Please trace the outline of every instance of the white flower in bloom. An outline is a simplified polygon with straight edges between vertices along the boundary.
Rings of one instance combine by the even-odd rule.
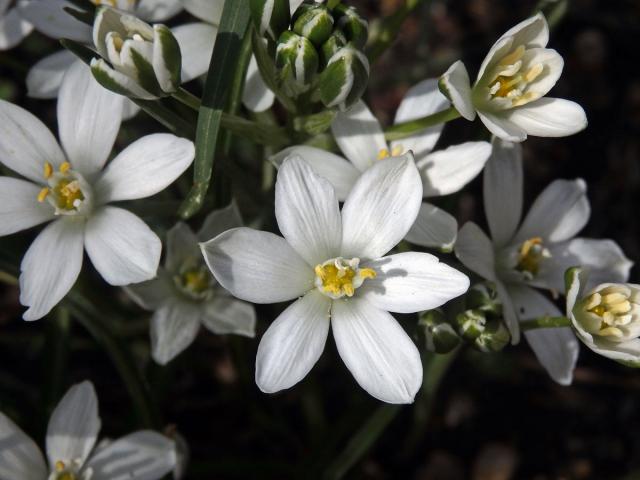
[[[403,239],[418,214],[422,196],[422,184],[411,154],[381,162],[366,171],[355,183],[340,213],[338,199],[330,182],[316,174],[307,163],[298,158],[286,160],[279,171],[276,185],[275,212],[279,227],[284,237],[247,228],[232,229],[201,245],[207,263],[219,283],[238,298],[257,303],[272,303],[297,299],[270,326],[259,344],[256,362],[256,383],[262,391],[269,393],[289,388],[305,377],[322,353],[331,324],[339,354],[361,387],[374,397],[390,403],[411,403],[422,381],[422,365],[417,348],[399,324],[388,312],[410,313],[434,308],[465,292],[469,284],[467,277],[428,254],[411,252],[383,256]]]
[[[84,247],[95,267],[109,284],[122,285],[147,280],[155,276],[160,257],[161,241],[141,219],[125,210],[110,206],[110,202],[148,197],[164,189],[189,167],[194,157],[194,143],[169,134],[156,134],[143,137],[126,148],[105,167],[119,129],[122,104],[86,74],[87,66],[77,63],[69,70],[63,82],[58,103],[58,122],[62,149],[45,125],[24,109],[0,100],[0,162],[29,180],[0,176],[0,235],[7,235],[50,220],[55,220],[40,233],[28,250],[21,264],[20,285],[21,289],[20,302],[30,308],[23,314],[26,320],[38,319],[45,315],[60,301],[73,285],[81,269]]]
[[[95,445],[101,424],[98,414],[98,402],[93,385],[86,381],[72,387],[65,395],[54,410],[49,421],[46,438],[46,461],[36,443],[5,415],[0,412],[0,478],[20,480],[159,480],[173,469],[176,462],[175,443],[161,434],[151,431],[138,431],[106,444]]]
[[[593,281],[626,281],[632,264],[614,241],[573,238],[587,223],[590,213],[584,180],[555,180],[536,199],[521,224],[523,193],[522,155],[520,145],[494,139],[493,153],[484,171],[484,204],[492,240],[475,224],[469,221],[460,230],[455,248],[456,255],[470,269],[482,277],[495,283],[503,308],[504,317],[515,344],[519,341],[520,333],[518,320],[526,320],[546,315],[559,316],[561,312],[547,298],[531,287],[543,288],[555,292],[563,291],[564,272],[572,266],[581,265],[590,267]],[[570,384],[578,352],[578,345],[570,328],[552,328],[527,331],[525,336],[539,360],[554,380],[562,384]]]
[[[363,102],[358,102],[350,111],[338,114],[332,125],[332,132],[341,150],[348,160],[324,150],[308,146],[295,146],[282,151],[272,159],[277,166],[289,155],[297,154],[310,164],[316,172],[328,179],[334,187],[339,200],[344,200],[357,180],[368,168],[382,160],[411,151],[415,158],[422,180],[424,198],[450,194],[458,191],[480,173],[491,152],[491,145],[487,142],[468,142],[437,151],[432,151],[440,136],[443,125],[434,126],[408,138],[387,144],[381,125]],[[450,249],[455,241],[457,230],[457,223],[454,217],[432,204],[423,202],[415,224],[408,234],[407,240],[423,246]],[[400,123],[432,114],[445,109],[449,106],[449,101],[438,91],[436,79],[428,79],[410,88],[396,112],[395,123]]]
[[[14,0],[0,0],[0,51],[10,49],[18,45],[33,29],[33,25],[26,20],[22,18],[18,11],[13,4]]]
[[[566,279],[567,315],[571,320],[575,331],[583,343],[594,352],[629,366],[640,368],[640,285],[621,283],[603,283],[586,292],[586,278],[589,273],[589,269],[572,268],[567,272]]]
[[[441,78],[441,87],[461,115],[468,120],[473,120],[477,114],[488,129],[495,135],[505,140],[517,142],[524,141],[528,135],[547,137],[560,137],[574,134],[587,126],[586,115],[581,106],[568,100],[545,97],[560,77],[564,63],[563,59],[555,50],[546,48],[549,38],[549,29],[545,17],[540,13],[518,24],[505,33],[492,47],[481,65],[475,85],[471,87],[468,73],[462,61],[455,62]]]
[[[255,336],[255,311],[252,305],[234,298],[229,293],[219,286],[205,265],[198,243],[213,238],[225,230],[242,226],[242,221],[235,204],[225,209],[213,211],[207,218],[197,235],[184,223],[179,223],[167,233],[165,266],[159,269],[157,277],[150,281],[129,286],[126,290],[136,302],[144,308],[154,311],[151,324],[152,355],[156,362],[164,365],[189,346],[193,341],[199,330],[201,325],[217,334],[237,334],[251,337]]]

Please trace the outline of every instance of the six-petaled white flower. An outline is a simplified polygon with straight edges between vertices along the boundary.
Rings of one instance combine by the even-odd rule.
[[[422,183],[411,154],[380,162],[363,173],[355,183],[340,212],[337,196],[330,182],[316,174],[306,162],[299,158],[289,158],[280,168],[277,179],[275,213],[283,238],[271,233],[244,228],[232,229],[203,244],[202,249],[208,265],[221,285],[239,298],[257,303],[273,303],[299,298],[283,312],[269,328],[260,341],[256,362],[256,383],[264,392],[274,392],[291,387],[305,377],[322,353],[331,324],[339,354],[359,384],[374,397],[390,403],[411,403],[422,381],[422,366],[417,348],[399,324],[388,312],[410,313],[434,308],[465,292],[470,284],[467,277],[429,254],[409,252],[383,256],[406,236],[418,213],[422,197]]]

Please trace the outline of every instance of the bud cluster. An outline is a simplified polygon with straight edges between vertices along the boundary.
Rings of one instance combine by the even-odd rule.
[[[327,108],[347,109],[360,99],[367,85],[369,74],[369,63],[363,51],[368,35],[368,24],[353,8],[340,4],[332,8],[312,0],[305,0],[290,17],[289,0],[252,0],[250,4],[253,21],[258,34],[266,40],[273,55],[278,74],[276,81],[286,96],[296,99],[304,94],[305,99],[321,103]]]

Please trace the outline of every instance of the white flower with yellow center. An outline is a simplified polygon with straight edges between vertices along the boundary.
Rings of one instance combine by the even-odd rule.
[[[64,78],[58,103],[58,125],[62,149],[47,127],[30,113],[11,103],[0,101],[0,162],[29,180],[0,176],[0,235],[7,235],[51,220],[55,220],[40,233],[23,258],[20,279],[20,302],[29,308],[24,315],[25,320],[35,320],[47,314],[66,294],[73,285],[81,269],[85,248],[94,266],[107,282],[115,286],[140,282],[154,277],[159,263],[161,247],[161,241],[142,220],[126,210],[108,205],[112,202],[144,198],[163,190],[188,168],[194,157],[193,142],[168,134],[157,134],[144,137],[130,145],[105,166],[120,126],[122,104],[86,74],[87,66],[76,63]]]
[[[584,180],[555,180],[536,199],[521,224],[523,192],[522,152],[520,145],[494,139],[493,153],[484,171],[484,205],[491,235],[491,239],[474,223],[468,222],[460,230],[455,248],[456,255],[470,269],[482,277],[494,283],[503,306],[503,314],[515,344],[520,338],[519,320],[527,320],[547,315],[560,316],[560,312],[554,304],[531,286],[555,292],[562,292],[564,288],[564,272],[570,267],[578,265],[589,267],[593,281],[613,280],[625,282],[632,264],[614,241],[573,238],[588,222],[590,211]],[[562,384],[570,384],[578,352],[578,344],[570,328],[551,328],[526,331],[525,336],[539,360],[554,380]]]
[[[475,120],[476,113],[488,129],[496,136],[508,141],[519,142],[524,141],[528,135],[547,137],[560,137],[574,134],[587,126],[586,115],[581,106],[568,100],[545,97],[560,77],[565,62],[555,50],[546,48],[549,38],[549,28],[545,17],[540,13],[515,26],[505,33],[492,47],[481,65],[475,85],[471,86],[466,68],[460,60],[454,63],[441,78],[440,86],[461,115],[468,120]]]
[[[214,211],[208,215],[200,231],[196,234],[184,223],[180,222],[167,232],[165,261],[155,279],[126,287],[127,293],[143,308],[154,311],[151,323],[151,333],[152,355],[155,361],[164,365],[189,346],[195,338],[201,325],[216,334],[236,334],[251,337],[255,336],[255,311],[252,305],[234,298],[217,283],[205,264],[198,243],[214,237],[228,229],[242,226],[242,220],[236,206],[232,205],[224,209]]]
[[[578,337],[584,344],[594,352],[629,366],[640,367],[640,285],[624,283],[603,283],[587,291],[586,279],[590,273],[588,269],[572,268],[566,274],[567,314]]]
[[[335,188],[338,199],[343,201],[357,180],[368,168],[382,160],[412,151],[422,179],[424,197],[434,197],[457,192],[480,173],[491,152],[491,145],[487,142],[468,142],[441,150],[433,151],[443,129],[443,125],[434,126],[406,139],[387,143],[381,125],[366,105],[361,100],[348,112],[338,114],[332,125],[332,132],[346,159],[321,149],[307,146],[295,146],[284,150],[271,159],[278,166],[288,155],[297,154],[310,164],[316,172],[328,179]],[[457,231],[457,223],[454,217],[431,203],[423,203],[414,226],[409,232],[407,240],[419,245],[450,250],[455,242]],[[394,122],[401,123],[432,114],[447,108],[450,102],[439,92],[436,79],[427,79],[409,89],[397,110]]]
[[[95,446],[101,423],[98,413],[98,401],[93,385],[86,381],[72,387],[61,400],[53,412],[49,421],[46,438],[46,461],[36,443],[5,415],[0,412],[0,478],[20,480],[159,480],[172,470],[176,462],[176,455],[174,442],[161,434],[147,430],[134,432],[115,441]]]
[[[388,312],[410,313],[434,308],[464,293],[468,287],[468,278],[429,254],[409,252],[383,256],[403,239],[418,214],[422,196],[422,184],[412,156],[407,155],[380,162],[362,174],[348,194],[341,212],[333,186],[298,157],[285,160],[279,171],[276,185],[275,214],[283,237],[246,228],[232,229],[201,245],[207,264],[220,284],[238,298],[257,303],[272,303],[297,299],[270,326],[259,344],[256,362],[256,383],[262,391],[269,393],[289,388],[305,377],[322,353],[331,324],[339,354],[361,387],[374,397],[390,403],[411,403],[422,381],[422,366],[417,348],[399,324]]]

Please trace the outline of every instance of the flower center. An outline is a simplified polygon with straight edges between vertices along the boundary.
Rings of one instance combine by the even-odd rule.
[[[46,200],[56,209],[56,215],[76,215],[80,213],[85,213],[89,206],[89,193],[90,187],[80,174],[71,169],[70,163],[66,162],[62,163],[58,172],[55,172],[51,164],[47,162],[44,167],[44,176],[49,186],[42,188],[37,197],[38,201],[42,203]]]
[[[387,148],[380,149],[377,156],[377,160],[382,160],[388,158],[402,155],[404,153],[404,149],[402,145],[399,145],[395,146],[390,150]]]
[[[359,258],[353,258],[348,260],[338,256],[337,258],[328,260],[322,264],[317,264],[314,270],[316,275],[315,284],[319,291],[333,299],[341,298],[345,296],[352,297],[356,289],[362,285],[365,279],[374,278],[378,275],[372,268],[359,268]]]
[[[67,465],[62,461],[57,461],[54,466],[55,470],[49,477],[49,480],[80,480],[81,478],[72,467]]]
[[[545,258],[550,258],[551,256],[549,250],[544,247],[543,244],[542,238],[538,237],[534,237],[523,242],[519,248],[518,257],[518,262],[515,269],[525,274],[525,276],[532,278],[539,272],[540,262]]]
[[[499,98],[511,100],[510,106],[516,107],[522,105],[539,98],[539,94],[529,90],[530,84],[536,80],[544,70],[544,65],[540,63],[525,65],[523,59],[526,49],[522,44],[501,59],[496,67],[493,78],[489,83],[489,94],[492,99]]]
[[[174,277],[174,281],[176,285],[185,295],[194,300],[204,300],[210,298],[213,293],[213,279],[209,271],[205,265],[194,265],[191,262],[182,268],[179,274]]]
[[[610,286],[592,294],[587,299],[584,307],[587,311],[596,315],[599,319],[598,335],[619,338],[625,337],[629,326],[634,321],[634,311],[638,307],[629,299],[629,291],[624,287],[614,286]]]

